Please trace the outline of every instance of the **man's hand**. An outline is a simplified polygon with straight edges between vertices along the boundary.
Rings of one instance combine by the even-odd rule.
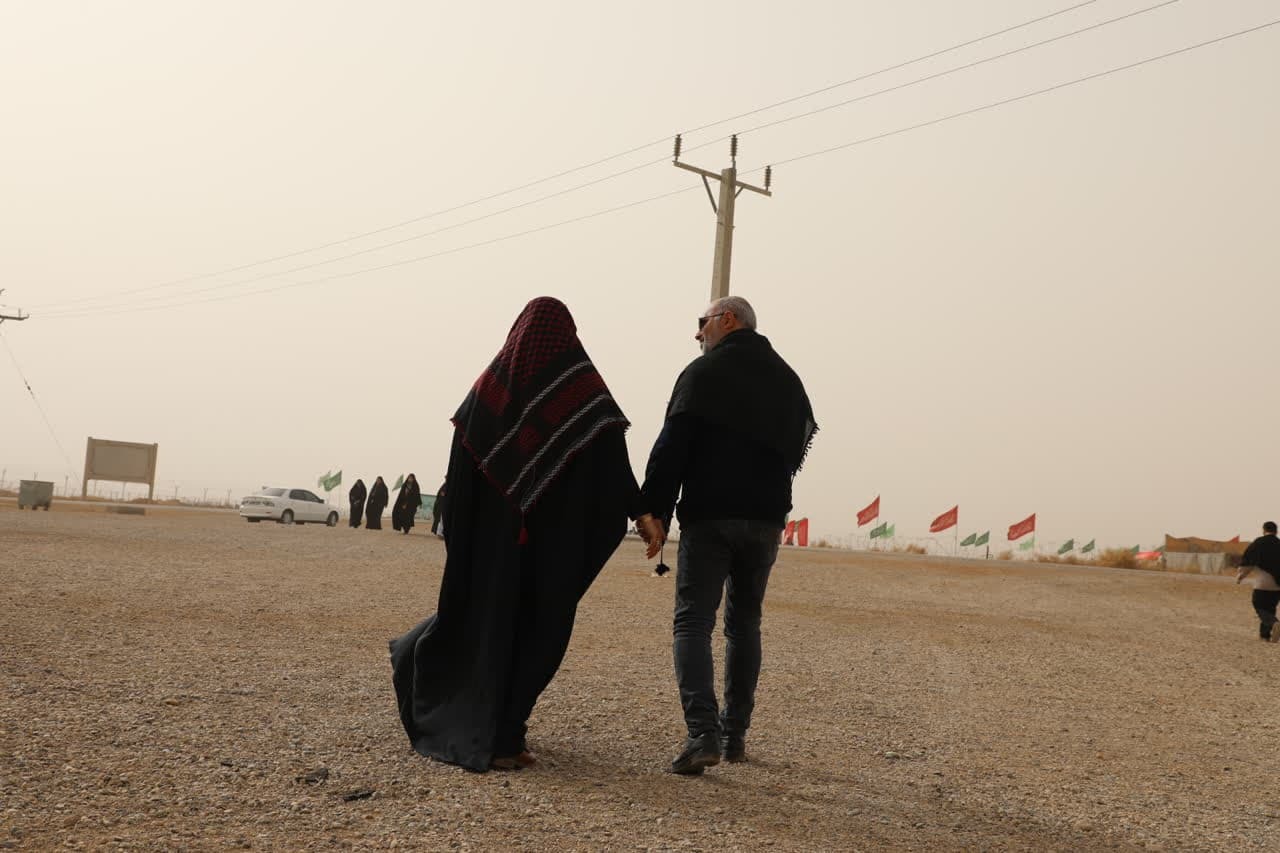
[[[661,521],[646,513],[637,519],[636,524],[640,535],[646,544],[646,558],[650,559],[657,555],[666,540],[666,532]]]

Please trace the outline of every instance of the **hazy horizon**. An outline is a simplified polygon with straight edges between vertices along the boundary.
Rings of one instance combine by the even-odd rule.
[[[629,418],[632,466],[641,475],[676,373],[697,354],[693,325],[708,301],[715,219],[697,177],[669,165],[672,136],[1080,4],[1078,9],[973,46],[685,136],[685,161],[716,171],[729,163],[724,135],[740,131],[743,172],[775,162],[773,198],[738,198],[732,290],[755,305],[761,330],[804,379],[821,429],[794,493],[815,538],[854,534],[856,512],[878,495],[900,538],[925,537],[932,518],[959,504],[959,536],[991,529],[993,551],[1006,548],[1005,528],[1035,511],[1040,541],[1154,546],[1164,534],[1251,538],[1280,508],[1267,494],[1275,474],[1268,343],[1277,306],[1280,27],[1269,28],[1126,71],[806,159],[795,158],[925,123],[1280,19],[1276,0],[1185,0],[991,63],[762,130],[751,129],[1153,6],[1156,2],[847,2],[658,4],[637,10],[583,2],[488,7],[280,2],[90,4],[55,2],[1,5],[0,313],[29,312],[0,329],[53,426],[53,439],[7,352],[0,352],[0,471],[77,483],[87,436],[160,444],[157,496],[244,493],[265,484],[315,487],[318,475],[343,469],[344,485],[414,471],[429,494],[445,473],[452,413],[528,298],[551,294],[570,306],[582,340]],[[467,203],[634,148],[619,158],[474,205]],[[635,171],[517,209],[500,211],[635,167]]]

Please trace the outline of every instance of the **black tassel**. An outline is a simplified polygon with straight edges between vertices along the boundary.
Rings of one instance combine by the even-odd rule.
[[[665,544],[661,550],[660,548],[660,559],[654,570],[654,575],[660,577],[670,572],[670,567],[665,564],[664,560]]]

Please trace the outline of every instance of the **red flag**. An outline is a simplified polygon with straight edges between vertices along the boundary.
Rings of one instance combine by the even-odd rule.
[[[857,526],[860,527],[865,525],[878,518],[880,513],[880,498],[878,495],[868,506],[857,513]]]
[[[1036,515],[1033,513],[1027,518],[1009,527],[1008,532],[1008,539],[1012,541],[1036,530]]]
[[[795,530],[797,540],[796,544],[803,547],[807,547],[808,543],[808,538],[809,520],[805,518],[796,522]]]
[[[1227,542],[1238,543],[1240,542],[1240,537],[1241,536],[1237,535],[1233,537]]]
[[[958,524],[958,505],[934,519],[928,531],[934,533],[940,532],[955,526]]]
[[[793,540],[794,538],[796,526],[796,522],[792,521],[788,521],[785,527],[783,544],[788,545],[794,544]]]

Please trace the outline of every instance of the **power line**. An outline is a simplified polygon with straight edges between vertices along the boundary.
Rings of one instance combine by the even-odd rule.
[[[995,32],[887,67],[796,96],[785,99],[778,102],[686,131],[686,133],[693,133],[753,115],[859,82],[956,51],[979,43],[1062,15],[1096,3],[1098,0],[1088,0]]]
[[[291,282],[273,287],[185,302],[180,302],[134,309],[130,308],[98,311],[88,310],[82,313],[58,315],[52,319],[71,319],[88,316],[106,316],[183,307],[265,294],[293,288],[323,283],[407,265],[486,246],[550,230],[647,204],[691,191],[697,187],[683,187],[678,189],[576,217],[470,244],[372,267],[299,282]]]
[[[906,127],[893,130],[774,162],[774,166],[784,165],[854,147],[1000,107],[1149,64],[1280,25],[1280,18],[1269,22],[1141,60],[1043,88]]]
[[[58,307],[121,297],[173,287],[218,276],[225,275],[343,245],[509,195],[636,153],[659,144],[666,145],[671,136],[665,135],[659,139],[495,193],[376,229],[300,250],[231,267],[105,295],[94,295],[56,302],[37,307]],[[1093,4],[1099,0],[1086,0],[996,31],[907,60],[741,113],[701,125],[684,132],[692,134],[850,85],[986,41],[1052,19]],[[660,160],[644,163],[639,168],[667,161],[665,157]],[[636,170],[630,169],[608,176],[605,180]],[[571,191],[593,185],[593,181],[576,187]],[[711,142],[689,148],[693,151]]]
[[[805,118],[900,90],[1003,59],[1129,19],[1181,2],[1181,0],[1163,0],[1163,2],[1037,42],[912,80],[907,82],[787,117],[768,122],[739,132],[740,136]],[[730,137],[721,137],[718,142]]]
[[[1273,21],[1194,44],[1141,60],[937,118],[774,162],[775,166],[789,164],[870,143],[1000,107],[1153,63],[1280,25],[1278,19]],[[694,190],[696,186],[676,190],[573,218],[471,244],[377,266],[299,282],[291,282],[275,287],[187,302],[174,303],[135,310],[141,311],[183,307],[189,305],[247,297],[362,275],[486,246],[610,214]],[[62,315],[63,319],[85,316],[98,316],[99,312],[87,311],[81,314]],[[108,314],[131,313],[133,308],[102,312]],[[762,167],[741,174],[764,171]]]
[[[3,332],[0,327],[0,343],[3,343],[23,384],[30,395],[63,459],[67,466],[67,471],[70,475],[77,476],[68,456],[59,439],[43,407],[36,396]]]
[[[664,156],[586,182],[456,223],[334,257],[231,282],[223,282],[173,295],[164,294],[98,306],[66,309],[45,314],[46,319],[64,316],[84,316],[84,312],[109,311],[127,306],[135,307],[177,298],[185,299],[196,295],[240,287],[347,260],[431,237],[528,207],[635,172],[653,165],[666,162],[668,157]],[[898,91],[1088,32],[1177,3],[1182,0],[1163,0],[1157,4],[1035,43],[886,88],[861,95],[855,98],[757,126],[744,132],[751,132],[788,123],[820,113]],[[689,147],[687,151],[695,151],[729,138],[723,137]],[[874,76],[881,71],[827,87],[824,91]],[[889,69],[899,68],[920,60],[912,60]],[[750,115],[773,107],[766,107],[743,115]],[[925,58],[931,58],[947,51],[938,51]],[[788,103],[799,98],[792,98],[778,104]],[[1007,28],[1001,34],[1016,28]],[[964,44],[974,44],[978,39]],[[702,127],[712,127],[717,122]]]
[[[419,234],[384,243],[332,258],[277,271],[238,281],[221,283],[177,294],[146,297],[138,300],[128,300],[119,304],[49,312],[41,316],[48,318],[74,315],[78,316],[84,311],[108,310],[121,307],[139,305],[177,297],[184,298],[198,294],[242,286],[331,264],[423,239],[463,227],[553,199],[669,160],[668,155],[658,159],[641,164],[571,187],[495,211]]]

